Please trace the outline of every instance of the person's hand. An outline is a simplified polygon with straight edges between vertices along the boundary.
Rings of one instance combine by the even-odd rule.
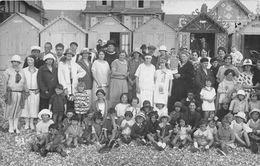
[[[46,89],[45,94],[49,94],[49,91],[47,90]]]

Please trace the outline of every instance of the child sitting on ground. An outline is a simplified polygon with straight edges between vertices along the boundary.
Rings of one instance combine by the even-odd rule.
[[[97,115],[97,112],[101,113],[101,115],[102,115],[101,111],[97,111],[95,112],[88,112],[86,117],[83,120],[82,127],[83,125],[83,133],[81,137],[81,140],[80,140],[82,144],[91,144],[92,142],[93,137],[91,136],[93,136],[92,133],[93,132],[92,128],[93,128],[92,126],[94,122],[93,120],[95,115],[96,113]]]
[[[203,150],[208,150],[212,145],[214,141],[213,137],[210,131],[208,130],[207,129],[207,121],[203,119],[204,120],[201,120],[199,129],[197,129],[194,133],[194,147],[193,151],[195,152],[202,149]]]
[[[104,140],[104,131],[102,126],[103,122],[103,120],[102,113],[100,112],[95,112],[93,118],[92,131],[93,137],[91,141],[92,142],[94,142],[99,145],[102,144],[103,144]]]
[[[233,100],[231,101],[229,109],[233,114],[235,114],[239,112],[249,113],[248,112],[248,102],[246,98],[246,95],[244,90],[238,90],[237,95],[237,97]]]
[[[217,133],[216,120],[213,118],[215,117],[211,118],[208,120],[207,131],[208,129],[211,133],[214,139]]]
[[[44,109],[39,112],[38,117],[41,120],[37,123],[36,127],[37,137],[40,139],[46,138],[47,134],[48,136],[49,126],[54,123],[52,119],[51,121],[52,113],[51,111],[47,109]]]
[[[133,119],[133,113],[130,111],[126,111],[125,115],[125,119],[122,122],[120,128],[121,126],[121,132],[122,136],[121,138],[122,142],[127,143],[125,144],[129,144],[131,142],[131,138],[130,133],[131,135],[131,129],[135,122]]]
[[[215,137],[216,141],[216,143],[220,145],[220,149],[218,149],[218,152],[223,155],[227,155],[228,153],[228,147],[235,148],[234,142],[235,140],[235,135],[233,131],[230,127],[230,123],[227,118],[223,118],[221,123],[223,124],[219,127],[219,128]]]
[[[166,106],[164,105],[166,104],[160,103],[156,103],[154,108],[154,112],[155,110],[158,114],[160,118],[161,115],[166,115],[167,114],[168,116],[168,110]]]
[[[144,122],[146,118],[144,113],[140,112],[140,113],[136,115],[135,119],[135,123],[132,127],[131,132],[131,139],[136,141],[137,143],[142,145],[146,145],[145,134],[146,136],[145,126]]]
[[[230,126],[233,130],[235,135],[235,141],[241,145],[246,147],[250,147],[250,141],[248,135],[248,133],[252,131],[246,123],[243,122],[246,121],[246,116],[244,112],[239,112],[233,116],[236,118],[232,121]]]
[[[67,129],[65,132],[66,138],[66,144],[69,148],[70,147],[74,148],[78,146],[78,144],[79,140],[83,133],[82,127],[79,125],[79,121],[77,116],[74,115],[71,119],[71,124]]]
[[[174,105],[173,111],[171,112],[169,116],[170,116],[170,122],[169,122],[173,127],[179,122],[177,122],[183,115],[182,103],[180,102],[175,102]]]
[[[258,100],[258,95],[255,93],[251,93],[250,96],[249,107],[249,111],[253,110],[255,108],[260,109],[260,100]]]
[[[127,93],[123,93],[122,95],[121,93],[120,99],[120,103],[115,106],[115,108],[119,122],[121,123],[124,118],[125,113],[127,109],[130,105],[128,103],[128,95]]]
[[[149,118],[149,113],[153,111],[153,107],[151,105],[150,101],[146,100],[143,102],[143,107],[140,109],[142,113],[143,112],[145,114],[146,118]]]
[[[131,111],[133,115],[133,119],[134,119],[136,115],[140,112],[140,108],[138,104],[139,104],[139,99],[137,97],[133,97],[131,103],[131,107],[130,105],[127,109],[127,111]]]
[[[58,130],[58,125],[54,124],[51,124],[49,127],[49,132],[46,138],[43,139],[43,140],[30,145],[33,152],[39,152],[42,157],[46,157],[48,152],[55,152],[59,153],[62,157],[66,157],[67,155],[65,151],[64,150],[63,141],[64,143],[64,137]]]
[[[158,143],[158,145],[162,147],[163,148],[167,147],[166,146],[166,145],[170,145],[170,140],[173,130],[173,129],[169,122],[170,118],[168,115],[169,114],[161,114],[161,116],[159,118],[159,122],[160,122],[156,131],[157,131]]]
[[[178,141],[182,142],[178,146],[180,149],[184,147],[184,146],[188,141],[191,142],[192,142],[191,135],[190,136],[191,126],[187,125],[186,124],[184,119],[183,118],[179,118],[178,123],[179,124],[175,126],[176,132],[175,130],[176,134],[176,135],[172,141],[172,145],[173,147],[177,145]]]
[[[158,119],[158,115],[157,112],[153,111],[151,113],[150,111],[149,118],[146,123],[145,128],[146,128],[145,130],[147,133],[146,138],[147,136],[147,138],[151,143],[155,145],[156,143],[157,145],[157,131],[156,131],[158,128],[159,123],[157,119]]]
[[[71,119],[74,115],[74,111],[72,110],[68,110],[66,114],[66,117],[63,121],[62,130],[64,133],[71,124]]]
[[[260,143],[260,118],[259,120],[260,116],[260,110],[256,108],[255,108],[250,112],[249,116],[250,114],[251,120],[250,118],[247,124],[252,130],[253,131],[248,134],[250,139],[251,145],[251,151],[254,153],[258,153],[258,147],[257,143]]]

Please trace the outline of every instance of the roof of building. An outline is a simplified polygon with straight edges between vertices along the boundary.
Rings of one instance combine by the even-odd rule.
[[[65,20],[69,23],[73,25],[74,27],[78,29],[84,33],[86,33],[86,31],[79,25],[67,17],[63,15],[63,13],[61,13],[61,15],[57,17],[51,21],[46,25],[45,26],[40,32],[41,32],[47,29],[54,24],[60,20]]]
[[[63,15],[72,20],[79,25],[82,25],[81,11],[79,10],[45,10],[45,18],[48,19],[48,23],[49,22],[53,20],[58,17],[63,13]]]
[[[101,7],[97,7],[95,8],[87,8],[82,12],[87,13],[114,13],[131,14],[158,14],[156,13],[162,14],[163,12],[163,10],[155,8],[146,8],[138,9],[122,8],[115,8]]]
[[[259,22],[260,18],[260,15],[258,14],[259,15],[252,16],[247,22],[242,24],[243,25],[239,25],[241,26],[237,28],[232,32],[230,33],[233,33],[238,32],[242,30],[252,23],[258,20]]]
[[[172,27],[176,29],[180,26],[179,25],[180,18],[184,18],[191,17],[192,15],[176,14],[166,14],[164,17],[164,19],[165,23],[166,23]]]
[[[43,11],[44,11],[43,5],[42,4],[42,0],[36,0],[38,1],[32,0],[24,0],[24,2],[28,4],[30,6],[38,10]]]
[[[253,13],[253,11],[251,11],[239,0],[231,0],[237,5],[247,14]],[[211,10],[213,11],[218,7],[224,2],[227,1],[232,1],[230,0],[220,0]],[[245,2],[246,5],[248,2]]]
[[[39,23],[39,22],[32,18],[23,14],[19,13],[15,13],[13,14],[0,24],[0,26],[4,24],[10,20],[17,15],[18,16],[22,18],[28,22],[30,24],[39,30],[43,29],[45,27]]]

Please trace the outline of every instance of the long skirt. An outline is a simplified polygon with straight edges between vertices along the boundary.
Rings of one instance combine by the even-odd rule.
[[[152,90],[147,90],[141,89],[139,94],[138,92],[137,95],[138,99],[139,97],[139,102],[142,107],[144,101],[146,100],[150,101],[150,102],[153,107],[154,102],[153,104],[153,95],[154,91]]]
[[[124,79],[116,79],[112,78],[111,81],[109,95],[109,99],[111,103],[112,108],[113,107],[117,104],[120,103],[120,97],[122,93],[128,93],[128,85],[126,80]]]
[[[19,92],[11,92],[12,94],[11,93],[12,98],[11,96],[11,101],[10,105],[8,104],[7,103],[6,108],[4,114],[5,119],[12,119],[19,118],[21,114],[21,105],[20,107],[21,95],[23,95]]]
[[[25,106],[23,110],[22,109],[21,117],[30,118],[36,118],[38,117],[39,107],[39,101],[40,99],[39,94],[40,93],[36,94],[32,91],[30,91],[30,95],[28,97],[25,102]]]

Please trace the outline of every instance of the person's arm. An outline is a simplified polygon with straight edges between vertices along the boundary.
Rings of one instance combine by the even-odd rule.
[[[235,104],[235,100],[232,100],[229,107],[229,111],[232,112],[233,112],[233,111]]]
[[[139,79],[139,77],[141,70],[141,65],[139,65],[137,69],[135,74],[136,78],[136,92],[139,93],[140,93]]]
[[[171,95],[172,87],[172,83],[173,77],[171,74],[171,77],[169,81],[169,88],[168,93],[170,97]]]
[[[38,86],[41,92],[47,94],[49,93],[48,88],[45,84],[45,81],[43,79],[43,72],[41,68],[38,70],[37,79]]]

